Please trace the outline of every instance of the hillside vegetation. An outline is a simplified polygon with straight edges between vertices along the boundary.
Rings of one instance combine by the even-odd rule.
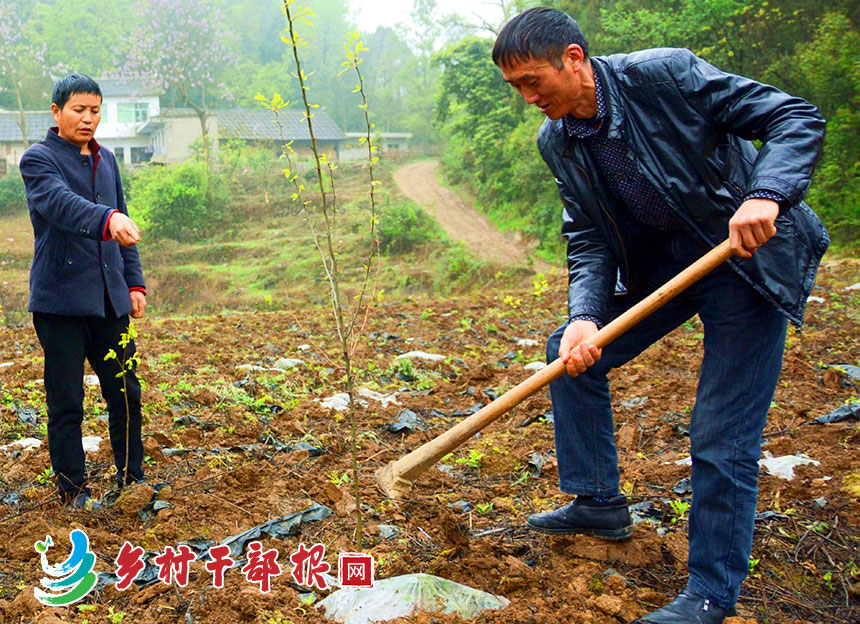
[[[320,260],[304,218],[290,198],[278,160],[268,158],[259,150],[248,149],[226,161],[212,174],[198,161],[167,167],[151,167],[123,172],[130,214],[143,227],[143,239],[139,247],[149,291],[151,315],[207,313],[229,310],[278,310],[325,302],[328,296]],[[437,224],[399,192],[390,175],[399,164],[382,163],[381,172],[379,234],[383,257],[377,281],[380,302],[389,297],[447,295],[478,289],[492,282],[517,281],[531,274],[530,266],[494,265],[461,244],[453,244]],[[0,240],[6,241],[0,251],[0,301],[7,324],[27,322],[28,272],[32,254],[32,230],[22,195],[4,212],[0,211]],[[367,189],[364,165],[345,165],[335,171],[339,207],[334,231],[344,262],[343,279],[348,291],[360,277],[369,245],[366,236],[367,212],[364,199]],[[205,197],[209,175],[213,177],[214,194]]]

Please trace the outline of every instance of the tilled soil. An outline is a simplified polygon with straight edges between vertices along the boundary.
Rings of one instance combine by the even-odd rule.
[[[542,359],[543,342],[564,314],[565,278],[556,276],[545,289],[540,283],[470,298],[381,303],[372,312],[356,357],[359,387],[396,395],[396,404],[369,399],[356,410],[359,480],[364,525],[358,545],[348,415],[322,406],[320,401],[346,388],[326,310],[144,320],[138,324],[144,397],[147,484],[128,488],[116,502],[96,512],[68,512],[55,501],[46,442],[37,449],[0,451],[0,527],[8,537],[0,545],[0,622],[137,622],[148,624],[182,622],[296,624],[325,621],[321,613],[302,599],[307,589],[291,584],[289,556],[301,544],[323,543],[334,575],[338,553],[363,551],[375,557],[377,579],[423,571],[509,598],[508,609],[484,612],[477,621],[502,623],[585,622],[597,624],[627,622],[670,600],[685,583],[687,466],[689,423],[702,347],[701,325],[694,319],[614,374],[614,400],[622,487],[642,514],[631,541],[610,543],[587,537],[552,537],[526,530],[525,517],[568,502],[557,488],[550,401],[545,391],[526,400],[415,481],[411,497],[396,504],[382,496],[373,472],[437,435],[531,374],[524,364]],[[824,264],[803,331],[790,330],[783,371],[764,436],[764,450],[775,456],[803,453],[820,463],[799,466],[790,482],[762,471],[753,557],[738,608],[743,622],[860,622],[860,501],[860,423],[853,419],[825,425],[810,422],[858,396],[858,381],[832,364],[857,365],[860,354],[860,291],[845,288],[860,281],[860,262],[845,260]],[[43,574],[33,542],[53,536],[52,563],[66,557],[70,529],[84,529],[97,556],[96,571],[115,572],[114,560],[125,540],[154,554],[183,543],[216,543],[270,520],[307,509],[316,502],[332,510],[324,519],[302,522],[299,535],[261,538],[264,549],[277,548],[283,575],[272,578],[272,591],[265,595],[236,568],[227,572],[224,589],[215,589],[201,562],[192,564],[189,584],[182,588],[158,582],[121,593],[111,584],[70,608],[42,607],[32,594]],[[0,330],[0,417],[3,445],[22,437],[46,438],[41,351],[31,327]],[[109,491],[114,470],[98,387],[87,385],[85,434],[106,438],[88,458],[92,487],[99,497]],[[424,421],[427,430],[393,434],[388,427],[408,408]],[[439,363],[416,359],[398,364],[396,356],[414,349],[447,356]],[[420,623],[461,621],[454,615],[422,614],[407,620]],[[303,360],[288,371],[273,370],[281,357]],[[18,422],[35,412],[36,425]],[[742,375],[744,354],[738,354],[738,374]]]

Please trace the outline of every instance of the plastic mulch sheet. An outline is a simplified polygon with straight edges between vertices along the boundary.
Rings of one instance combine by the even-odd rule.
[[[317,608],[325,608],[325,617],[343,624],[367,624],[386,621],[399,617],[407,617],[418,611],[424,611],[458,615],[465,619],[473,618],[486,609],[503,609],[510,603],[507,599],[462,585],[436,576],[425,574],[411,574],[375,581],[373,588],[363,589],[344,588],[334,592],[318,603]]]

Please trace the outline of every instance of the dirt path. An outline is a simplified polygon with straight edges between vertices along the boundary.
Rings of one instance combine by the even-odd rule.
[[[426,160],[404,166],[395,172],[394,179],[401,191],[436,220],[452,240],[462,242],[479,256],[497,264],[508,265],[526,264],[530,245],[517,236],[500,232],[490,222],[486,216],[478,211],[455,192],[440,185],[436,179],[436,171],[439,165],[438,160]],[[549,265],[535,258],[535,269],[544,272],[552,269]]]

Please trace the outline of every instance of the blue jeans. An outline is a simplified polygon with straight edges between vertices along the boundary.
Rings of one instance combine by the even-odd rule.
[[[698,312],[704,327],[704,354],[690,427],[693,498],[689,522],[689,588],[726,609],[735,604],[748,569],[756,507],[761,435],[780,373],[787,320],[727,265],[723,265],[603,349],[601,361],[576,378],[565,374],[550,385],[555,424],[555,438],[560,485],[564,493],[611,497],[619,493],[619,474],[608,375],[609,370],[622,365]],[[648,268],[649,282],[642,289],[643,294],[654,290],[702,254],[685,239],[675,236]],[[547,340],[548,361],[556,359],[564,325]],[[617,296],[612,308],[613,319],[633,303]]]

